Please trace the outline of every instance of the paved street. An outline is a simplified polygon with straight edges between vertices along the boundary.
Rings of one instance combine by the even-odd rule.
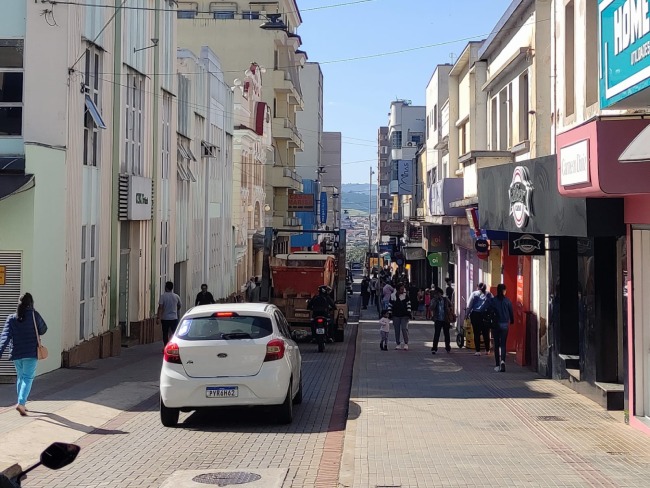
[[[14,385],[0,385],[0,461],[17,461],[27,466],[44,446],[54,439],[78,442],[84,448],[77,462],[57,473],[39,467],[23,486],[29,487],[159,487],[179,470],[274,470],[286,474],[283,487],[380,487],[487,486],[646,487],[650,478],[650,438],[624,425],[620,415],[612,416],[597,405],[556,382],[546,380],[509,362],[507,373],[494,373],[492,357],[478,357],[454,345],[451,354],[430,355],[431,323],[412,322],[410,351],[380,351],[376,312],[363,310],[359,327],[350,327],[345,343],[329,345],[324,354],[315,353],[315,345],[303,344],[305,400],[297,409],[293,425],[277,426],[260,410],[213,411],[181,415],[181,427],[167,430],[160,425],[157,409],[157,381],[161,345],[143,346],[124,350],[121,357],[95,362],[80,368],[57,371],[37,379],[30,417],[21,419],[11,407]],[[347,385],[358,331],[347,426],[343,421],[347,405]]]

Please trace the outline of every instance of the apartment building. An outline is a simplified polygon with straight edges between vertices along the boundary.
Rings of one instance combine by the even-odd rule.
[[[0,33],[2,48],[0,68],[4,72],[0,124],[1,181],[0,210],[0,267],[4,278],[0,293],[0,323],[13,310],[20,294],[29,290],[50,327],[43,341],[50,351],[49,359],[39,363],[39,374],[66,365],[73,365],[91,359],[120,353],[121,333],[142,335],[157,305],[158,284],[169,260],[164,259],[162,246],[154,246],[169,224],[161,164],[164,155],[174,150],[173,143],[162,146],[163,126],[173,121],[170,103],[175,94],[175,45],[174,2],[141,1],[142,9],[108,9],[98,5],[52,4],[49,15],[56,19],[57,27],[49,26],[41,5],[17,0],[4,1]],[[0,360],[0,374],[14,374],[7,362]],[[172,236],[165,245],[175,246]],[[43,80],[48,80],[47,90],[43,90]]]
[[[267,161],[267,170],[265,183],[266,203],[269,207],[269,223],[277,228],[291,228],[300,229],[300,224],[294,213],[289,211],[289,194],[302,191],[301,179],[296,172],[296,152],[302,151],[304,147],[302,136],[296,127],[296,113],[304,108],[300,77],[300,72],[307,59],[306,53],[300,50],[301,40],[297,32],[302,20],[295,0],[251,3],[243,0],[228,2],[213,2],[205,0],[179,2],[177,27],[180,45],[194,51],[205,45],[210,47],[220,58],[226,83],[231,85],[253,61],[266,71],[262,77],[262,100],[271,108],[273,145],[274,151],[273,158]],[[279,235],[276,241],[277,251],[286,253],[289,248],[289,235]]]
[[[319,211],[321,225],[327,227],[331,230],[336,228],[340,228],[341,220],[341,201],[340,194],[342,182],[342,136],[340,132],[323,132],[322,141],[323,141],[322,164],[319,174],[319,179],[322,190],[327,196],[327,213],[323,210]]]
[[[389,192],[389,187],[392,176],[391,166],[389,164],[389,149],[388,126],[383,126],[378,129],[377,133],[378,161],[377,166],[378,206],[377,211],[379,226],[383,222],[390,220],[392,217],[392,198]]]

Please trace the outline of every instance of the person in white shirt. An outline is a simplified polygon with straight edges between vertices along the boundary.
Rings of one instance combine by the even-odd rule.
[[[388,350],[387,344],[389,335],[390,327],[390,320],[388,317],[388,310],[385,310],[382,315],[381,319],[379,320],[380,328],[380,349],[384,351]]]

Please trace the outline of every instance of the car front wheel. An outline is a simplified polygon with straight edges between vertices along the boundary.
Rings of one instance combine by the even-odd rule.
[[[160,413],[161,423],[166,427],[174,427],[177,425],[179,417],[179,409],[171,408],[165,406],[161,397],[160,404]]]
[[[293,419],[293,404],[291,396],[292,388],[290,383],[287,393],[286,397],[283,403],[277,407],[277,419],[278,423],[283,424],[290,424]]]
[[[300,377],[299,387],[298,391],[293,399],[293,405],[302,403],[303,395],[302,379]]]

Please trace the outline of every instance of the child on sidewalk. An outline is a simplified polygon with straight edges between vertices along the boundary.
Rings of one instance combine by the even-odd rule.
[[[384,351],[388,351],[387,343],[389,334],[390,326],[390,320],[388,317],[388,310],[385,310],[382,314],[380,321],[379,319],[380,329],[380,349]]]

